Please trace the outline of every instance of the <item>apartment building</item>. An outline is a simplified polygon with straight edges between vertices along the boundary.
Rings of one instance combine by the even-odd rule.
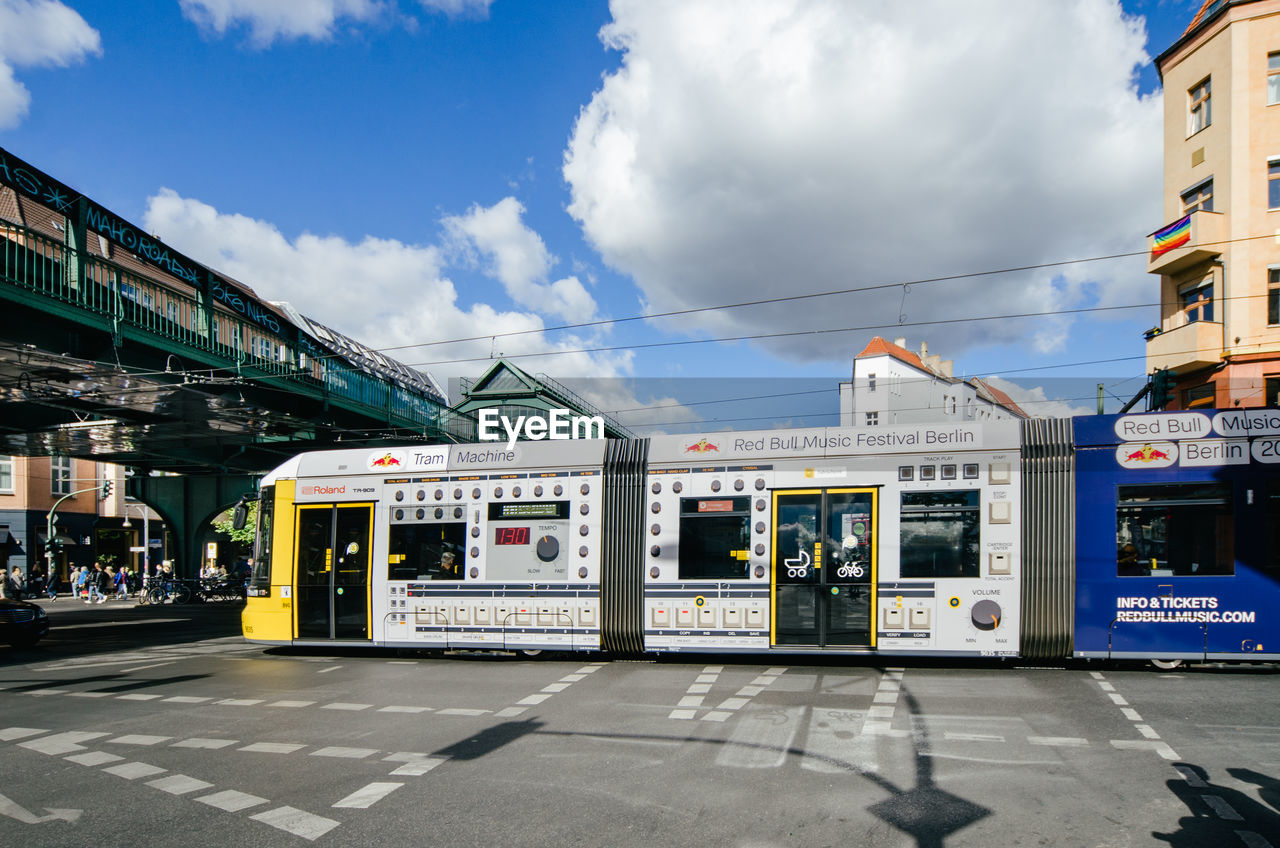
[[[1146,333],[1147,372],[1166,370],[1171,378],[1167,409],[1207,407],[1240,408],[1280,405],[1280,0],[1207,0],[1183,35],[1155,60],[1164,86],[1164,225],[1151,235],[1148,272],[1160,275],[1161,323]]]

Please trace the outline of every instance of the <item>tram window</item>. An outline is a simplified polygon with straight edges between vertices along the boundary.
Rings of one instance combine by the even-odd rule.
[[[1128,486],[1118,486],[1116,538],[1118,576],[1217,576],[1234,574],[1233,521],[1231,494],[1228,485],[1213,483],[1190,483]]]
[[[250,579],[249,588],[253,590],[268,589],[270,585],[274,503],[274,486],[269,486],[261,491],[258,503],[258,515],[254,555],[254,563]]]
[[[1268,567],[1273,571],[1280,571],[1280,481],[1270,481],[1268,485],[1267,516],[1268,538]]]
[[[679,579],[686,580],[710,579],[747,579],[749,575],[749,519],[750,497],[730,498],[685,498],[681,500],[679,540]]]
[[[390,526],[388,546],[388,580],[460,580],[464,578],[466,561],[465,537],[466,525],[462,522],[428,523],[398,524]]]
[[[900,543],[900,575],[904,578],[980,577],[980,511],[978,490],[956,490],[952,491],[902,492]]]

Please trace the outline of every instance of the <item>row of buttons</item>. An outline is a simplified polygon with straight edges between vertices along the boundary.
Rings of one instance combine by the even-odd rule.
[[[536,484],[532,491],[534,497],[542,497],[545,493],[544,487],[540,484]],[[559,497],[564,494],[564,487],[560,484],[556,484],[551,491],[552,496]],[[395,490],[394,499],[398,502],[403,502],[407,495],[404,489]],[[512,497],[517,498],[521,497],[523,493],[523,488],[517,485],[512,488],[510,493]],[[476,487],[471,490],[471,499],[481,499],[483,493],[481,487]],[[445,493],[441,487],[434,490],[434,499],[438,501],[444,499]],[[493,497],[500,498],[504,497],[504,489],[499,485],[493,489]],[[459,487],[453,490],[453,500],[461,500],[463,496],[463,489]],[[426,497],[426,489],[418,489],[415,496],[418,501],[424,501]],[[590,485],[583,483],[580,488],[580,492],[583,496],[590,494]]]
[[[758,607],[750,607],[745,609],[734,606],[726,606],[721,611],[721,626],[726,629],[749,628],[759,628],[764,626],[765,609]],[[674,622],[676,627],[691,626],[711,628],[716,627],[716,607],[710,604],[699,607],[678,605],[674,610]],[[664,605],[651,607],[651,622],[654,627],[672,627],[672,608]]]
[[[722,484],[720,480],[716,479],[711,481],[710,487],[712,492],[718,492],[722,489]],[[654,495],[662,492],[662,483],[659,481],[654,481],[651,485],[651,491]],[[734,481],[733,487],[735,491],[743,491],[745,487],[745,483],[743,479],[739,478]],[[671,488],[673,492],[678,494],[683,491],[683,485],[681,481],[677,480],[672,483]],[[764,490],[766,483],[763,478],[757,478],[754,485],[756,490],[760,491]]]

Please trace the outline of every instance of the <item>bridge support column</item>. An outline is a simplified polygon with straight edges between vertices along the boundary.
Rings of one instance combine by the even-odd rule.
[[[129,494],[151,506],[163,517],[174,536],[178,552],[174,572],[180,577],[197,577],[203,560],[202,531],[219,513],[233,506],[241,496],[255,492],[259,477],[240,474],[189,476],[136,477],[129,480]]]

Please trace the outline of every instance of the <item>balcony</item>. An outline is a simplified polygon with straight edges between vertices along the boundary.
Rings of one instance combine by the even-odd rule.
[[[1146,355],[1147,372],[1165,367],[1179,375],[1215,365],[1220,361],[1223,350],[1223,326],[1221,322],[1195,321],[1174,329],[1155,334],[1147,338]]]
[[[1225,214],[1198,210],[1190,213],[1189,234],[1184,243],[1157,256],[1151,256],[1150,252],[1156,250],[1156,241],[1154,232],[1149,238],[1149,250],[1148,273],[1170,275],[1219,256],[1223,251],[1227,237]],[[1158,233],[1170,227],[1164,227]]]

